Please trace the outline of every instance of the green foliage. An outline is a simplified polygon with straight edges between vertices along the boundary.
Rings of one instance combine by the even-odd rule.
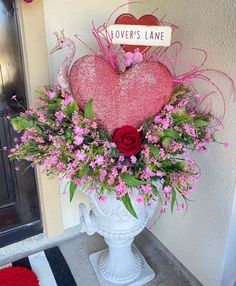
[[[189,115],[186,113],[181,113],[177,112],[172,115],[174,122],[175,125],[180,126],[187,123],[188,124],[192,124],[194,122],[194,118]]]
[[[134,176],[128,173],[125,173],[121,174],[122,181],[123,180],[126,184],[126,185],[130,187],[134,187],[142,185],[146,185],[147,183],[147,181],[141,180],[136,179]]]
[[[34,121],[30,120],[28,120],[24,118],[17,116],[19,117],[16,117],[11,119],[11,123],[13,126],[15,130],[22,131],[26,130],[27,128],[31,128],[35,125]]]
[[[166,150],[169,146],[171,141],[171,138],[167,137],[164,137],[162,141],[163,146],[164,144],[164,146]]]
[[[180,133],[172,129],[168,129],[163,131],[163,135],[166,137],[168,137],[172,139],[179,140],[181,139],[181,136],[178,134]]]
[[[66,106],[66,107],[63,111],[66,115],[70,116],[76,111],[78,111],[78,106],[74,100],[73,102],[72,102]]]
[[[171,206],[171,211],[173,214],[174,207],[176,200],[176,190],[174,189],[172,189],[172,193]]]
[[[207,126],[209,125],[209,121],[210,121],[209,117],[208,117],[204,116],[206,117],[196,118],[194,120],[194,124],[196,128],[208,127]]]
[[[92,121],[94,120],[93,105],[93,99],[91,99],[91,101],[90,99],[86,105],[84,112],[84,117]]]
[[[124,194],[126,195],[122,197],[122,201],[127,210],[129,211],[131,215],[137,219],[138,219],[138,217],[133,206],[129,196],[128,194]]]
[[[102,129],[100,129],[99,132],[99,136],[101,140],[106,140],[111,141],[112,140],[111,135],[104,130]]]
[[[69,187],[70,195],[70,202],[71,202],[73,198],[76,191],[77,187],[76,183],[73,181],[71,181],[70,184],[70,189]]]
[[[111,153],[110,153],[112,158],[113,158],[117,159],[119,156],[119,152],[116,148],[112,148]]]
[[[158,160],[160,160],[160,153],[158,152],[160,152],[159,148],[151,144],[149,144],[149,148],[152,155]]]
[[[78,178],[80,178],[80,179],[84,177],[84,176],[88,174],[89,170],[89,166],[88,165],[84,165],[80,170],[78,174]]]

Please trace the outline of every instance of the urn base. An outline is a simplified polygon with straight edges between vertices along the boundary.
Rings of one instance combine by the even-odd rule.
[[[135,245],[132,246],[135,250],[135,252],[138,252],[142,260],[142,269],[140,274],[134,280],[130,282],[126,282],[124,281],[123,283],[116,281],[109,281],[105,279],[105,278],[101,276],[99,268],[99,261],[101,256],[107,251],[106,249],[92,254],[89,257],[91,263],[98,279],[100,286],[115,286],[119,285],[126,286],[140,286],[144,285],[149,282],[155,278],[155,274],[154,272],[148,264],[143,256]]]

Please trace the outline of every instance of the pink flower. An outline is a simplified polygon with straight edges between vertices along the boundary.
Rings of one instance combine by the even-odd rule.
[[[172,188],[169,186],[165,186],[163,190],[165,194],[166,193],[167,194],[171,194],[172,192]]]
[[[108,199],[107,198],[105,195],[102,195],[99,197],[99,201],[104,202]]]
[[[95,162],[98,166],[102,165],[104,161],[104,157],[100,155],[97,155],[96,158]]]
[[[137,197],[136,200],[137,203],[142,204],[144,203],[144,195],[141,195]]]
[[[110,176],[108,180],[108,185],[110,185],[110,186],[114,184],[114,177]]]
[[[4,151],[7,151],[8,149],[7,145],[6,147],[5,145],[3,148]]]
[[[168,104],[165,106],[165,111],[166,109],[169,113],[169,111],[173,111],[174,109],[174,107],[172,105]]]
[[[127,166],[123,166],[121,172],[121,173],[125,173],[127,171],[128,167]]]
[[[195,192],[196,188],[197,187],[193,186],[187,190],[187,193],[191,194],[191,193]]]
[[[117,177],[118,176],[118,172],[116,168],[114,166],[112,169],[112,175],[113,177]]]
[[[145,193],[149,195],[151,195],[153,191],[150,185],[145,185],[141,187],[144,192]]]
[[[160,171],[156,171],[155,175],[159,177],[162,177],[163,175],[164,174]]]
[[[101,182],[103,182],[107,174],[107,171],[103,169],[101,170],[100,171],[100,177],[99,178]]]
[[[203,154],[207,154],[208,152],[208,150],[206,149],[200,149],[199,152]]]
[[[131,156],[130,159],[131,159],[131,163],[134,164],[137,162],[137,158],[135,156]]]
[[[136,49],[135,48],[134,53],[130,52],[127,52],[125,55],[125,65],[128,66],[132,65],[133,64],[137,64],[142,62],[143,61],[143,57],[142,53],[138,50],[140,49]]]
[[[74,138],[76,145],[78,145],[78,146],[82,144],[84,140],[84,138],[82,136],[76,135]]]
[[[169,202],[171,200],[170,197],[166,196],[164,200],[167,202]]]
[[[80,136],[84,134],[83,130],[84,129],[79,126],[75,126],[74,128],[74,132],[78,135]]]
[[[96,191],[95,188],[90,187],[89,189],[88,187],[87,191],[86,189],[87,193],[95,192]]]
[[[200,103],[201,98],[199,94],[195,94],[194,97],[195,101],[197,104]]]
[[[74,98],[71,96],[69,96],[67,97],[61,101],[62,106],[65,106],[69,104],[74,101]]]
[[[128,191],[128,189],[125,183],[123,182],[125,181],[119,180],[119,184],[116,186],[115,187],[115,191],[118,197],[123,197]]]
[[[142,172],[141,178],[144,179],[149,179],[156,174],[148,167],[146,167]]]
[[[74,180],[77,185],[80,185],[81,183],[81,179],[77,178]]]
[[[162,158],[163,160],[166,155],[164,149],[161,148],[159,152],[161,158]]]
[[[229,143],[228,142],[224,142],[224,144],[223,144],[225,148],[228,148],[229,147]]]
[[[64,117],[65,119],[65,114],[63,112],[59,111],[55,113],[56,121],[57,124],[61,124],[63,120]]]
[[[79,150],[75,152],[75,154],[76,158],[80,161],[84,161],[86,157],[86,154],[82,151]]]
[[[163,129],[168,129],[170,125],[170,119],[168,118],[166,118],[162,120]]]
[[[14,95],[10,98],[13,100],[17,101],[16,95]]]
[[[50,92],[48,94],[49,99],[52,99],[56,97],[56,92],[54,91]]]
[[[195,182],[199,182],[199,175],[194,175],[196,176],[192,176],[192,181]]]
[[[167,205],[163,205],[160,209],[160,213],[162,214],[163,212],[164,214],[167,208]]]
[[[118,159],[119,162],[123,162],[124,160],[124,156],[122,155],[120,155]]]
[[[152,226],[147,226],[147,230],[150,232],[153,232],[153,230]]]
[[[195,138],[196,136],[195,130],[194,129],[191,125],[187,124],[184,124],[183,127],[187,134],[192,137]]]

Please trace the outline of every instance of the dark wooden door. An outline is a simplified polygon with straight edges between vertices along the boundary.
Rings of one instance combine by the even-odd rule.
[[[40,221],[39,205],[36,186],[34,170],[27,162],[10,162],[8,158],[8,152],[2,149],[10,148],[15,145],[15,142],[20,135],[13,131],[7,116],[13,116],[22,111],[17,102],[11,99],[14,94],[22,106],[26,107],[27,105],[24,80],[21,49],[19,35],[15,5],[14,0],[0,0],[0,247],[9,244],[13,242],[18,241],[42,231]]]

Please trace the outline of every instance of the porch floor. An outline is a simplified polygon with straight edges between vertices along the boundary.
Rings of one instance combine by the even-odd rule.
[[[193,277],[186,277],[178,266],[173,262],[158,245],[156,238],[146,230],[136,237],[135,242],[136,245],[144,256],[148,263],[156,273],[156,278],[145,286],[197,286],[202,285]],[[88,236],[84,234],[79,235],[79,236],[63,242],[59,246],[65,258],[78,285],[91,286],[99,286],[95,273],[93,270],[89,260],[89,255],[97,251],[104,249],[106,246],[103,239],[98,235]]]
[[[55,239],[50,240],[43,234],[38,235],[2,248],[0,248],[0,266],[4,265],[45,249],[58,245],[65,258],[76,281],[77,285],[82,286],[100,286],[89,260],[89,255],[105,248],[106,246],[102,237],[96,234],[92,236],[88,236],[87,234],[81,234],[78,226],[74,228],[66,230],[64,236],[58,237]],[[137,236],[134,242],[156,274],[156,278],[145,286],[203,286],[170,252],[155,236],[146,229],[141,234]]]

